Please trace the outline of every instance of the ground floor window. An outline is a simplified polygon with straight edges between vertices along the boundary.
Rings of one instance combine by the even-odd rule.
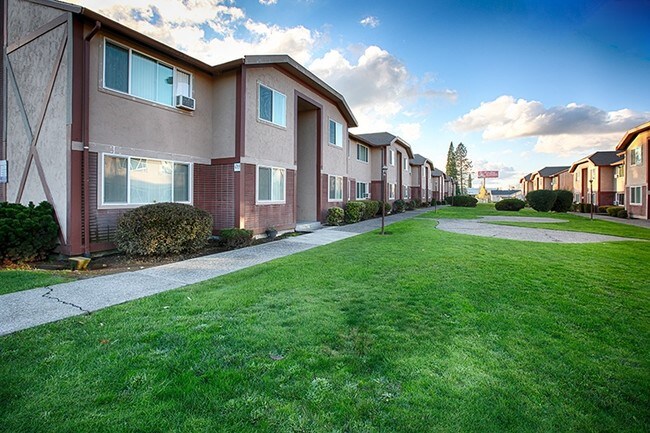
[[[103,159],[103,186],[102,203],[111,205],[116,204],[146,204],[160,202],[179,202],[190,203],[191,164],[172,161],[155,159],[112,155],[104,154]]]
[[[281,168],[258,166],[257,181],[257,202],[280,203],[284,203],[285,199],[286,174],[286,170]]]
[[[356,185],[356,199],[361,200],[369,198],[369,184],[367,183],[363,183],[357,182]]]
[[[407,186],[403,186],[403,197],[404,199],[408,199],[409,197],[409,187]]]
[[[341,201],[343,198],[343,176],[329,176],[329,201]]]
[[[616,196],[615,203],[613,204],[618,205],[624,205],[625,203],[625,194],[623,193],[617,193]]]
[[[630,187],[630,204],[635,205],[642,205],[642,189],[641,185],[636,187]]]
[[[396,184],[390,183],[388,185],[389,199],[395,199],[396,188]]]

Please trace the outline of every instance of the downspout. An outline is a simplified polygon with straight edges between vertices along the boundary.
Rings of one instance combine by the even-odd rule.
[[[89,190],[89,133],[90,81],[89,77],[90,73],[90,41],[101,28],[101,23],[97,20],[92,30],[84,37],[83,60],[83,70],[82,119],[83,163],[82,161],[83,183],[83,199],[84,221],[84,257],[90,257],[90,248],[89,211],[90,207]]]

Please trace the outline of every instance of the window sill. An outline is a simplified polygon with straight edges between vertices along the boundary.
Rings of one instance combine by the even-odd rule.
[[[255,205],[265,206],[266,205],[284,205],[286,204],[286,200],[284,201],[257,201],[256,200]]]
[[[118,97],[127,100],[148,106],[160,109],[179,114],[190,116],[194,116],[194,111],[182,109],[160,103],[155,102],[132,95],[100,86],[98,88],[99,92]]]
[[[256,119],[258,123],[276,128],[280,130],[287,131],[287,127],[282,125],[271,122],[257,117]]]

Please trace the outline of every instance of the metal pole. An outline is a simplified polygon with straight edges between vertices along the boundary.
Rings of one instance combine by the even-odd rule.
[[[386,182],[385,157],[385,153],[386,149],[383,149],[382,155],[381,176],[381,190],[382,198],[381,202],[382,210],[381,231],[381,235],[385,235],[385,212],[386,190],[385,186]]]
[[[593,179],[590,179],[590,219],[593,220],[594,210],[594,203],[593,184]]]

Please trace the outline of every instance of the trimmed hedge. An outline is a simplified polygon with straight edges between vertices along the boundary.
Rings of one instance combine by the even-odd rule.
[[[378,214],[380,217],[382,213],[381,208],[382,204],[384,207],[385,216],[390,214],[392,210],[392,206],[391,203],[387,202],[381,202],[380,200],[379,205]]]
[[[362,220],[366,220],[372,218],[376,216],[380,209],[380,202],[378,201],[372,200],[368,200],[363,202],[365,206],[364,212],[362,216]]]
[[[513,198],[505,199],[499,201],[495,203],[495,209],[499,211],[519,211],[525,207],[525,202],[521,200]]]
[[[457,207],[477,207],[478,200],[474,197],[466,195],[461,195],[457,196],[451,197],[447,199],[451,199],[452,206]]]
[[[606,213],[611,216],[618,216],[619,211],[624,210],[626,209],[622,206],[607,206],[606,209]]]
[[[616,213],[616,217],[621,218],[628,218],[628,213],[625,209],[621,209]]]
[[[531,208],[539,212],[547,212],[553,209],[554,204],[556,200],[557,195],[555,191],[547,190],[538,190],[529,192],[526,196],[526,199]]]
[[[570,211],[573,203],[573,192],[566,190],[555,190],[556,198],[552,208],[553,211],[563,213]]]
[[[344,221],[344,210],[339,207],[332,207],[328,209],[326,223],[329,225],[337,226],[341,225]]]
[[[226,228],[219,231],[220,244],[230,249],[240,248],[248,246],[252,244],[253,238],[253,231],[245,229],[237,228]]]
[[[346,203],[344,213],[344,220],[346,224],[355,223],[361,221],[363,215],[365,211],[365,203],[358,201],[351,201]]]
[[[392,208],[394,213],[401,213],[405,212],[406,208],[406,204],[404,200],[400,199],[398,199],[393,202],[393,204]]]
[[[14,262],[27,262],[45,258],[49,252],[55,248],[58,242],[58,226],[54,217],[54,211],[51,204],[45,201],[36,206],[31,202],[26,206],[19,204],[0,202],[0,261],[6,260]]]
[[[213,222],[212,216],[207,212],[187,204],[173,203],[157,203],[143,206],[127,211],[118,221],[116,233],[116,242],[119,250],[129,255],[140,255],[145,256],[175,254],[195,251],[206,245],[212,232]]]

